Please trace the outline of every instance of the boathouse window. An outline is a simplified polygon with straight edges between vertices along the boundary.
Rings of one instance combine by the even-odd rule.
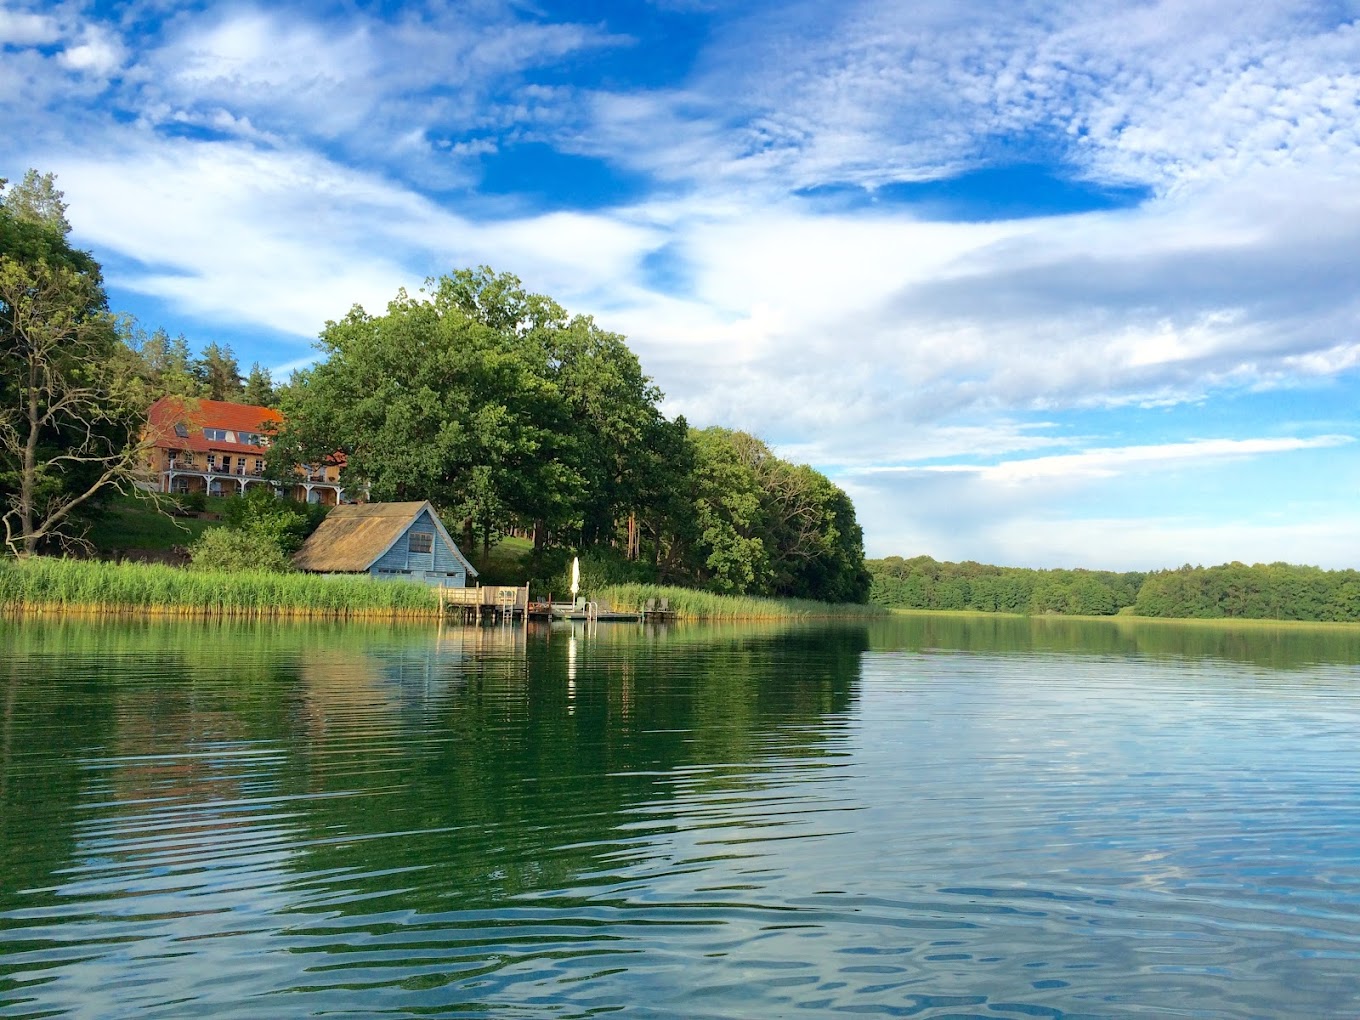
[[[410,543],[409,548],[412,553],[422,553],[427,554],[432,551],[433,537],[432,533],[415,532],[410,533]]]

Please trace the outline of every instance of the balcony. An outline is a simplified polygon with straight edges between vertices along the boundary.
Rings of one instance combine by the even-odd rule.
[[[230,477],[264,478],[264,470],[251,468],[247,469],[245,465],[235,465],[229,468],[225,468],[220,465],[204,465],[189,461],[169,459],[167,471],[193,472],[199,474]]]

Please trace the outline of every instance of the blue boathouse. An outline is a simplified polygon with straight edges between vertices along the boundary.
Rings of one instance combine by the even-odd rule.
[[[460,551],[428,501],[414,502],[353,504],[336,506],[292,558],[297,570],[330,575],[367,574],[379,580],[408,580],[451,587],[466,587],[478,574]]]

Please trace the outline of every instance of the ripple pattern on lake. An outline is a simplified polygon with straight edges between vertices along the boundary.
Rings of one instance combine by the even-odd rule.
[[[1354,1017],[1360,1011],[1360,674],[1349,659],[1280,667],[1267,651],[1238,658],[1113,652],[1103,632],[1065,648],[1017,649],[985,627],[948,642],[907,629],[458,629],[440,632],[353,627],[0,624],[0,1017],[624,1016],[1197,1017]]]

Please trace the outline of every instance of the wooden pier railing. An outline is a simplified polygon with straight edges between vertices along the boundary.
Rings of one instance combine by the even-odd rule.
[[[529,585],[520,586],[499,586],[493,585],[469,587],[438,587],[440,613],[461,612],[465,618],[480,620],[486,617],[501,619],[523,618],[529,605]]]

